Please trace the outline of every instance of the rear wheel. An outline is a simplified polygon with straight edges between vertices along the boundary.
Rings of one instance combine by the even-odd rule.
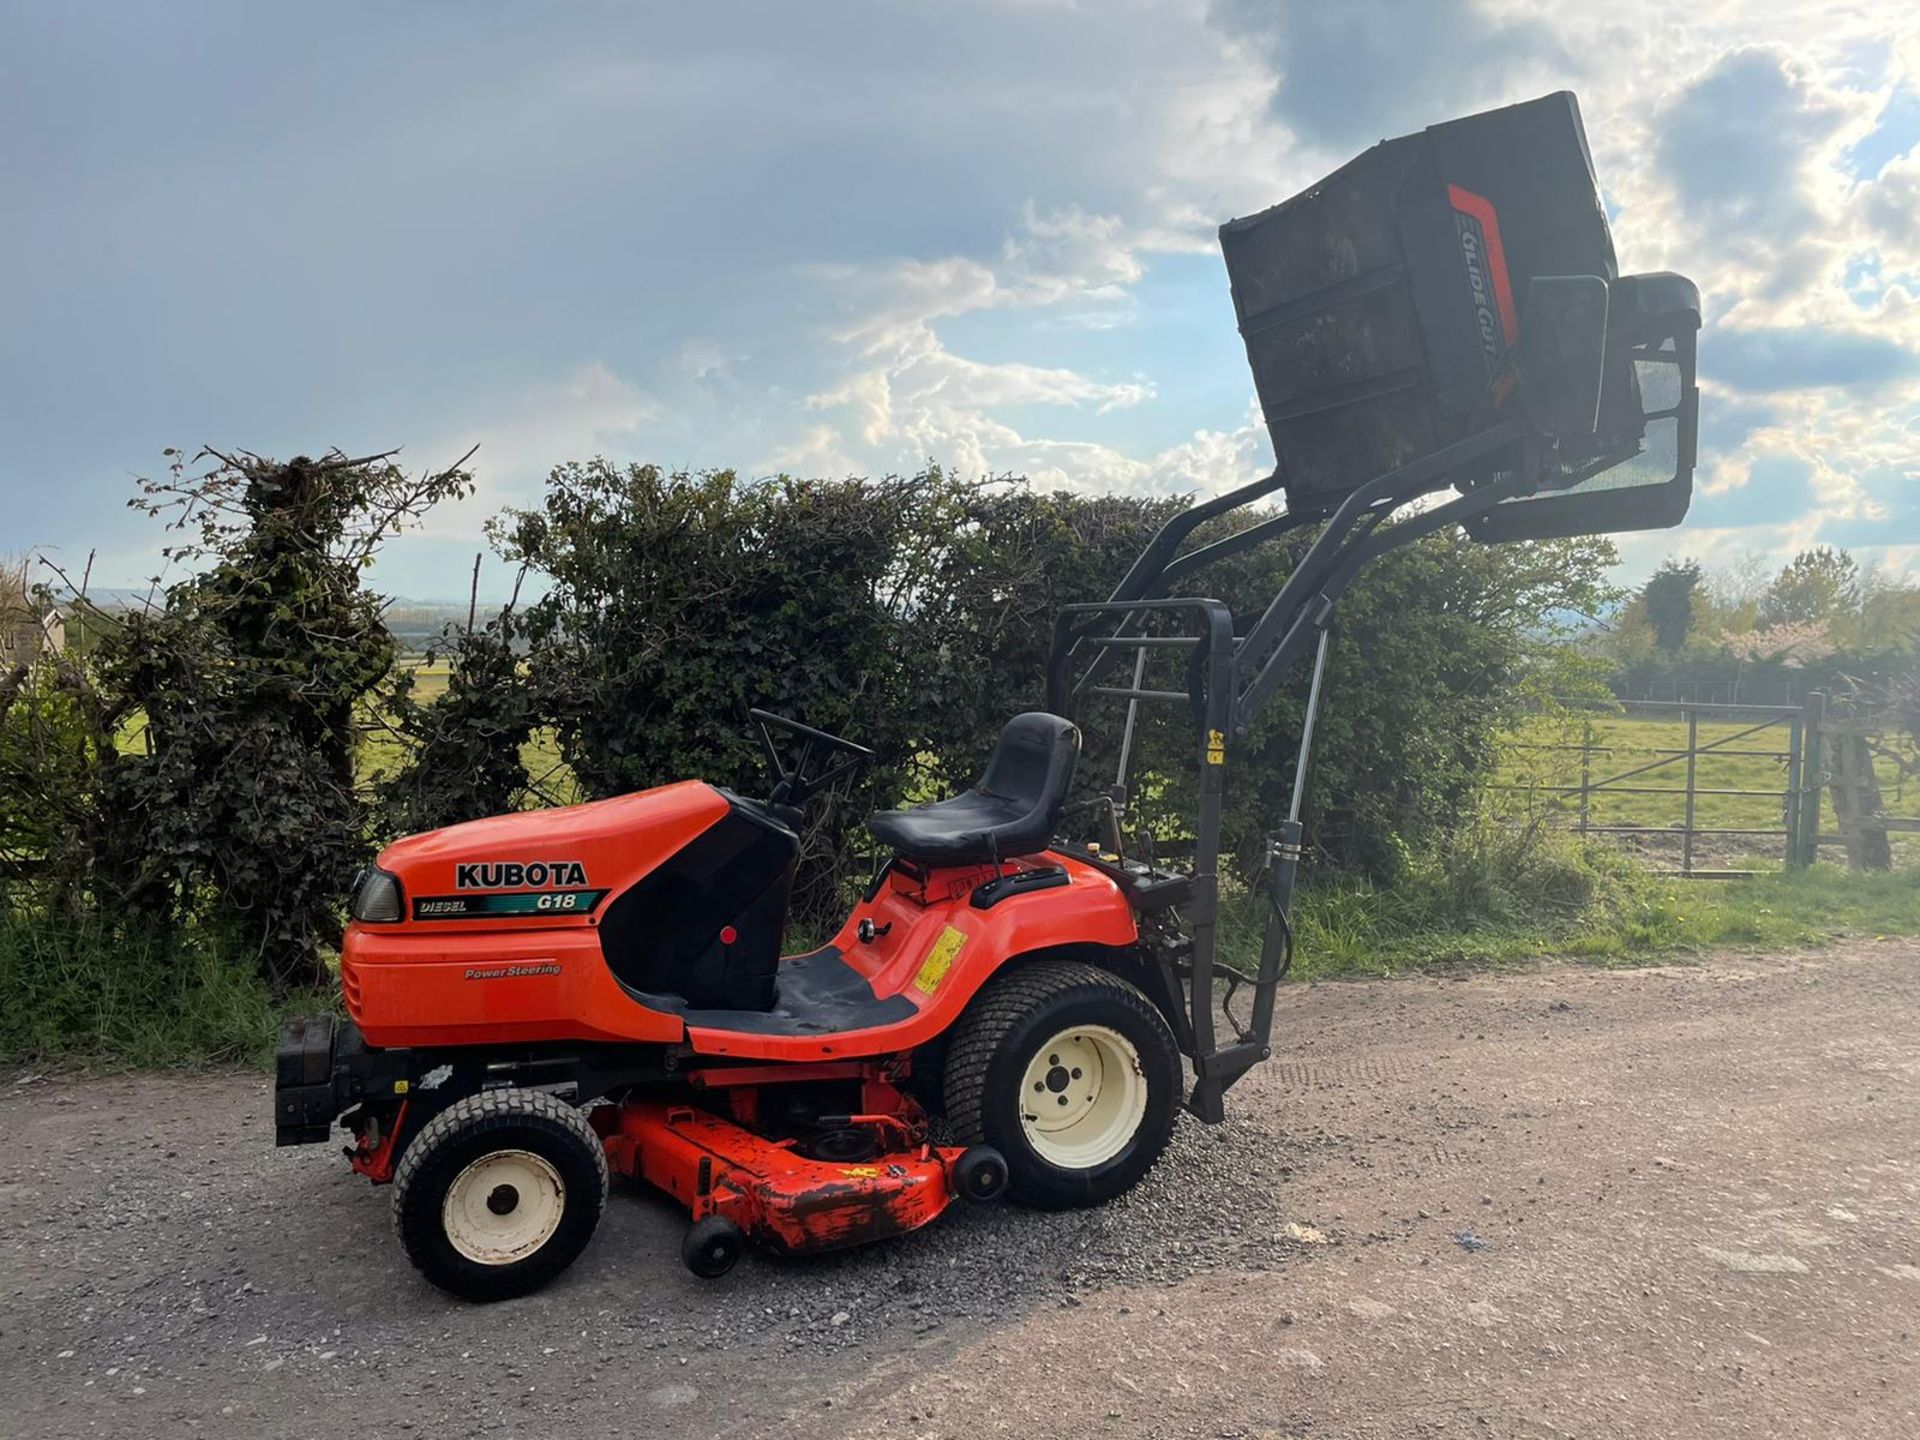
[[[1031,1206],[1054,1209],[1098,1204],[1132,1187],[1159,1158],[1171,1133],[1181,1081],[1181,1060],[1173,1037],[1157,1009],[1138,989],[1106,971],[1082,962],[1044,961],[1021,967],[988,983],[954,1031],[944,1084],[947,1114],[958,1142],[994,1146],[1006,1160],[1010,1197]]]
[[[406,1149],[395,1175],[394,1220],[401,1243],[412,1263],[436,1286],[469,1300],[490,1301],[526,1294],[546,1284],[575,1260],[591,1238],[603,1208],[609,1182],[604,1147],[580,1110],[542,1091],[500,1090],[467,1097],[433,1118]]]

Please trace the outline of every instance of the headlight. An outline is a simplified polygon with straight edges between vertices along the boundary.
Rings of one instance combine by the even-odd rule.
[[[361,872],[356,884],[354,896],[350,906],[350,916],[357,921],[371,923],[397,923],[404,917],[400,885],[395,875],[376,868],[369,868]]]

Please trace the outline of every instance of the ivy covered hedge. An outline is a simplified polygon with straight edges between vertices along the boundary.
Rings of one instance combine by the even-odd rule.
[[[934,469],[904,480],[744,482],[730,472],[677,474],[599,461],[556,469],[541,508],[503,517],[496,534],[507,555],[551,579],[551,588],[516,619],[529,653],[517,677],[532,700],[518,709],[556,724],[561,752],[590,795],[605,795],[694,775],[753,794],[765,784],[745,712],[760,704],[874,747],[879,761],[863,787],[822,810],[810,834],[799,904],[803,918],[824,923],[838,910],[865,845],[861,821],[873,807],[946,792],[975,778],[1006,718],[1045,703],[1045,662],[1060,605],[1104,597],[1179,501],[1036,492],[1022,485],[963,482]],[[1345,600],[1306,818],[1310,838],[1335,866],[1390,880],[1411,847],[1435,842],[1455,824],[1493,763],[1494,741],[1535,697],[1538,663],[1553,644],[1547,617],[1598,610],[1613,549],[1601,540],[1490,548],[1444,535],[1385,558]],[[1305,689],[1304,677],[1236,747],[1229,776],[1228,845],[1250,862],[1283,809]],[[1190,811],[1196,737],[1184,709],[1147,706],[1132,765],[1143,823],[1173,840]],[[1298,536],[1201,573],[1194,582],[1251,620],[1271,599],[1309,540]],[[1085,791],[1112,783],[1123,714],[1111,703],[1082,717],[1088,745],[1080,776]],[[1161,650],[1148,687],[1184,689],[1178,654]]]
[[[323,982],[325,953],[340,935],[342,894],[372,839],[376,816],[356,774],[357,718],[392,677],[397,651],[362,577],[381,544],[396,528],[470,486],[462,469],[410,476],[386,456],[275,460],[207,451],[191,459],[175,454],[165,479],[144,482],[134,503],[169,524],[168,566],[185,574],[153,604],[101,622],[90,647],[49,657],[0,688],[0,873],[8,905],[81,920],[97,951],[142,955],[148,967],[171,967],[191,934],[217,933],[239,963],[281,993]]]

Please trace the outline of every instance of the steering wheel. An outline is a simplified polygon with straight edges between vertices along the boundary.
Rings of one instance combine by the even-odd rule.
[[[770,803],[803,806],[809,798],[873,759],[872,749],[779,715],[755,708],[748,711],[758,730],[763,752],[777,780],[770,798]],[[776,729],[800,742],[795,764],[790,768],[784,763],[771,733]],[[818,772],[809,769],[817,752],[839,757]]]

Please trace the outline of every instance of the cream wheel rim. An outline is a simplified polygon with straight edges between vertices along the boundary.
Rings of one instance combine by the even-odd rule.
[[[520,1148],[495,1151],[474,1160],[456,1177],[445,1198],[442,1211],[443,1227],[451,1245],[464,1259],[486,1265],[509,1265],[535,1254],[554,1236],[565,1210],[565,1186],[556,1168],[542,1156]]]
[[[1140,1127],[1148,1102],[1148,1086],[1136,1045],[1116,1030],[1091,1024],[1062,1030],[1037,1049],[1025,1070],[1020,1091],[1022,1129],[1027,1142],[1040,1158],[1063,1169],[1085,1170],[1109,1161],[1124,1150]]]

